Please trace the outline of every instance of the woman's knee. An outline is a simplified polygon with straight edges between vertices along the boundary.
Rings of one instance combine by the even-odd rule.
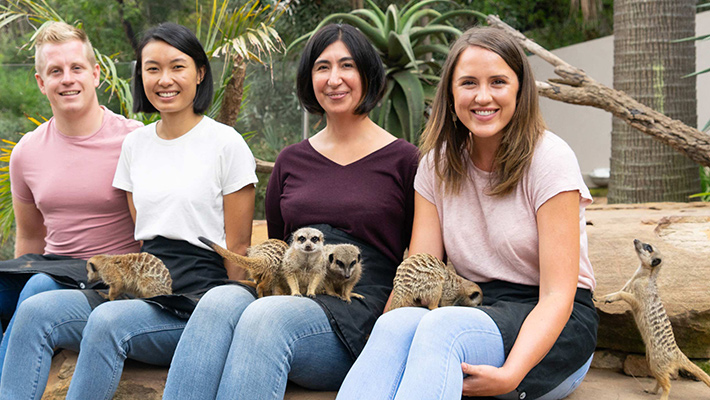
[[[394,337],[403,335],[411,337],[417,329],[420,322],[429,312],[427,309],[418,307],[404,307],[387,312],[378,318],[373,329],[373,335],[384,335],[387,337]]]
[[[24,287],[21,293],[20,298],[28,298],[33,295],[47,291],[56,290],[64,288],[64,286],[60,285],[47,275],[42,273],[37,273],[32,276],[27,282]]]
[[[255,300],[254,296],[246,289],[238,285],[222,285],[211,289],[199,300],[195,313],[206,315],[217,318],[226,318],[238,311],[240,313],[251,303]]]

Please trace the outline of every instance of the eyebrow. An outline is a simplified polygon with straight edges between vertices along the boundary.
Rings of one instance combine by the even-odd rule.
[[[494,75],[487,78],[490,79],[499,79],[501,78],[510,79],[507,75],[503,74],[499,74],[501,75]],[[457,77],[457,82],[458,80],[467,79],[478,79],[478,77],[473,76],[469,75],[465,75],[458,78]]]
[[[319,59],[315,61],[314,65],[323,64],[330,64],[330,61],[328,60],[323,59]],[[338,62],[350,61],[354,61],[353,57],[344,57],[340,59],[339,58]]]
[[[187,62],[187,59],[183,57],[179,57],[169,61],[170,64],[178,62]],[[144,60],[144,64],[152,63],[153,64],[159,64],[159,62],[154,60],[149,59],[145,59],[147,60]]]

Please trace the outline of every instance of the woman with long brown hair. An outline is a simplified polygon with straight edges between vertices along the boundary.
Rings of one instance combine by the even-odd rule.
[[[422,308],[399,308],[380,316],[362,354],[348,374],[337,399],[458,399],[464,396],[492,396],[503,399],[563,399],[580,384],[589,367],[596,340],[598,320],[591,295],[595,282],[587,251],[584,210],[593,200],[583,181],[574,153],[565,142],[545,128],[538,105],[535,81],[524,52],[514,39],[493,28],[470,28],[451,46],[422,143],[422,157],[415,181],[415,216],[409,254],[426,253],[451,261],[459,275],[478,283],[484,292],[482,307],[444,307],[432,311]]]

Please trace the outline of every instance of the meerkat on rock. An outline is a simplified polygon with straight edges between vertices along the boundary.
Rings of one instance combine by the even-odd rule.
[[[162,295],[172,294],[172,281],[169,271],[160,259],[147,252],[118,255],[99,255],[91,257],[87,262],[87,274],[89,283],[101,280],[109,286],[108,300],[113,300],[125,293],[141,298],[147,298]]]
[[[323,281],[321,291],[329,295],[337,297],[349,303],[351,302],[351,297],[364,298],[362,295],[352,292],[353,288],[358,282],[362,274],[362,259],[360,250],[357,246],[350,244],[340,244],[338,245],[325,245],[324,250],[324,260],[327,268],[326,275]]]
[[[402,262],[396,272],[389,311],[400,307],[423,306],[432,310],[441,306],[475,306],[481,304],[482,298],[482,291],[478,285],[458,275],[455,270],[434,256],[424,253],[419,253],[409,257]]]
[[[648,244],[635,239],[634,246],[641,263],[635,273],[620,291],[604,296],[604,303],[610,303],[621,300],[629,304],[646,347],[646,356],[651,372],[657,381],[656,386],[650,393],[657,394],[662,389],[661,400],[668,400],[671,386],[670,377],[682,369],[692,374],[710,387],[710,377],[705,372],[687,358],[677,346],[671,324],[665,310],[658,292],[656,280],[663,262],[663,258],[659,250]]]
[[[222,257],[235,263],[240,267],[247,271],[256,284],[257,296],[262,297],[267,296],[272,294],[274,284],[278,280],[276,275],[279,273],[284,256],[289,246],[286,242],[276,239],[269,239],[257,245],[247,248],[246,257],[232,252],[203,237],[197,237],[200,241],[210,247]]]
[[[301,296],[303,289],[308,297],[314,297],[317,289],[326,275],[326,266],[323,258],[324,238],[323,234],[320,230],[313,228],[306,227],[299,229],[292,234],[292,243],[285,253],[281,268],[281,274],[289,290],[291,295]],[[282,281],[281,283],[281,290],[285,289]]]

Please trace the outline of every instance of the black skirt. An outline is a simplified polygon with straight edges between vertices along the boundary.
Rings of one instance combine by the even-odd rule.
[[[87,284],[87,279],[86,260],[50,254],[45,255],[35,254],[26,254],[18,258],[0,262],[0,280],[2,274],[23,275],[31,275],[39,273],[43,273],[49,276],[56,282],[67,286],[71,288],[81,289],[90,288],[99,288],[104,287],[102,283]]]
[[[527,375],[516,390],[520,399],[537,399],[555,388],[587,362],[595,350],[599,318],[595,308],[590,290],[578,288],[575,296],[573,310],[571,316],[557,340],[549,352]],[[516,284],[500,281],[478,283],[483,292],[483,304],[479,308],[490,316],[494,320],[502,335],[506,357],[508,356],[519,334],[522,324],[539,300],[539,287]]]
[[[144,241],[141,251],[149,253],[161,259],[171,273],[173,294],[157,296],[146,299],[144,301],[154,304],[182,318],[189,318],[201,296],[213,287],[224,284],[227,279],[227,274],[221,257],[215,252],[195,246],[185,241],[169,239],[159,236],[151,240]],[[92,308],[108,300],[99,294],[100,291],[107,292],[104,290],[83,290]],[[125,295],[119,298],[132,298]]]

